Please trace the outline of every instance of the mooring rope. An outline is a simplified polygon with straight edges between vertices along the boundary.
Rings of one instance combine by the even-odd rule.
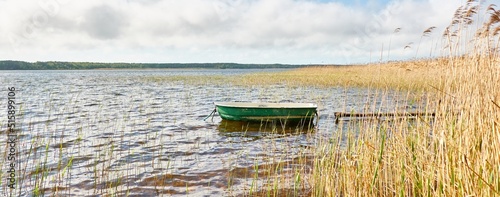
[[[212,117],[211,121],[212,119],[212,123],[213,121],[213,117],[216,111],[216,107],[210,114],[211,115],[209,115],[203,119],[203,121],[207,121],[205,120],[207,119],[211,116]]]

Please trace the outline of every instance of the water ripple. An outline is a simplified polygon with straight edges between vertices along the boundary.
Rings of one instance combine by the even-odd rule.
[[[362,90],[333,88],[325,89],[305,87],[293,88],[282,85],[249,88],[226,85],[193,86],[179,82],[148,82],[141,79],[145,76],[161,77],[167,76],[232,75],[256,71],[240,70],[121,70],[117,71],[0,71],[0,82],[4,84],[14,81],[19,92],[18,100],[22,105],[22,111],[19,116],[20,133],[19,138],[21,146],[19,164],[25,169],[22,177],[20,195],[33,195],[37,192],[44,192],[44,196],[98,196],[109,195],[148,196],[171,195],[215,196],[242,195],[256,181],[263,185],[266,175],[274,173],[278,176],[294,173],[294,168],[304,168],[305,163],[298,163],[296,158],[302,154],[307,154],[307,147],[314,147],[316,139],[330,136],[332,132],[333,112],[352,109],[374,96]],[[217,116],[213,117],[214,122],[202,120],[214,109],[213,102],[236,101],[284,102],[318,102],[321,122],[318,129],[281,128],[269,125],[228,124]],[[6,166],[8,162],[2,157],[0,165]],[[399,102],[397,97],[385,100],[391,102]],[[6,122],[5,116],[0,116],[0,122]],[[6,135],[1,135],[0,140],[6,141]],[[0,107],[5,110],[5,101]]]

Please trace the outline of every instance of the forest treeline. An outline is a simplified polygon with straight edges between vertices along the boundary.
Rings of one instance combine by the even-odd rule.
[[[190,68],[213,69],[230,69],[269,68],[294,68],[305,67],[309,65],[272,64],[249,64],[227,63],[108,63],[86,62],[55,62],[51,61],[47,62],[32,62],[16,61],[7,60],[3,61],[0,61],[0,70],[65,70],[88,69],[153,69],[176,68]]]

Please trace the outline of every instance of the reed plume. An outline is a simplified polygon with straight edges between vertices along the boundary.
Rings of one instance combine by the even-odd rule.
[[[419,48],[422,41],[423,37],[425,37],[429,36],[436,27],[434,26],[432,26],[430,27],[425,30],[424,30],[422,34],[418,45],[416,51],[415,56],[415,60],[418,54]]]

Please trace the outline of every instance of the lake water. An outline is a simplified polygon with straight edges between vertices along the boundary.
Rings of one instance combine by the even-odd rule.
[[[366,102],[376,94],[360,89],[299,87],[289,87],[285,84],[280,85],[243,87],[224,84],[191,85],[181,81],[148,81],[143,78],[157,76],[242,75],[263,70],[119,70],[31,71],[0,71],[1,109],[7,109],[7,87],[16,87],[16,107],[20,107],[17,116],[17,168],[18,184],[16,190],[10,190],[7,186],[8,167],[10,163],[5,156],[0,159],[3,172],[0,193],[5,195],[11,192],[24,196],[42,193],[46,195],[79,196],[123,195],[138,196],[176,195],[203,196],[229,196],[246,194],[252,191],[268,190],[270,181],[279,188],[308,188],[308,182],[298,183],[293,181],[297,168],[307,172],[313,167],[308,163],[296,159],[314,155],[310,148],[317,146],[320,139],[327,139],[338,130],[333,117],[335,111],[362,110]],[[214,108],[213,102],[221,101],[278,102],[311,102],[319,104],[319,126],[315,129],[290,129],[285,132],[273,132],[269,125],[247,125],[223,121],[217,116],[203,120]],[[1,110],[0,118],[1,126],[0,142],[7,146],[7,110]],[[402,102],[392,97],[381,100],[380,105]],[[278,182],[270,180],[269,176],[277,177]],[[269,73],[283,70],[264,70]],[[8,154],[7,149],[3,149],[4,154]]]

